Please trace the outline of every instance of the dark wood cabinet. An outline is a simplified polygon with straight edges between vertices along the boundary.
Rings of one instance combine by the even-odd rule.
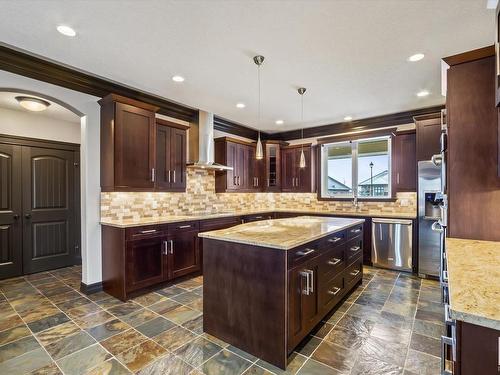
[[[432,156],[440,153],[441,149],[440,145],[441,131],[441,112],[428,115],[415,117],[414,119],[416,128],[416,155],[417,161],[427,160],[431,160]]]
[[[312,146],[308,144],[306,145],[298,145],[283,147],[281,150],[281,165],[282,187],[283,192],[315,192],[315,159]],[[304,151],[306,165],[303,169],[299,167],[301,151]]]
[[[181,126],[164,120],[156,119],[156,167],[155,190],[162,191],[185,191],[186,187],[186,149],[187,145],[186,138],[186,127]]]
[[[281,192],[281,146],[285,146],[285,144],[281,142],[269,141],[264,141],[264,157],[262,169],[262,190],[268,192]]]
[[[401,132],[403,133],[398,133],[393,137],[392,150],[392,192],[394,196],[398,192],[415,192],[417,189],[417,171],[416,148],[416,136],[415,132]]]
[[[266,213],[261,213],[257,214],[247,215],[241,217],[241,223],[253,222],[255,221],[268,220],[276,218],[274,213],[273,212],[270,212]]]
[[[260,191],[262,187],[261,169],[262,161],[255,158],[255,145],[250,143],[231,138],[224,137],[215,139],[215,162],[232,167],[233,171],[216,171],[216,181],[215,179],[216,192],[251,192]]]
[[[158,108],[147,104],[110,94],[99,101],[101,108],[101,187],[103,191],[153,191],[155,183],[155,113]]]
[[[169,260],[170,278],[175,278],[189,274],[201,270],[201,265],[198,235],[198,222],[193,222],[191,223],[181,223],[169,227],[169,235],[168,239],[169,245]]]

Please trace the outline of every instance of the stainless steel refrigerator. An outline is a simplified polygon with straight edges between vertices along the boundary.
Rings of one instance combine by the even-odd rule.
[[[419,226],[418,233],[419,241],[418,248],[419,252],[418,257],[418,274],[423,277],[429,276],[438,277],[440,273],[441,247],[441,233],[436,230],[439,226],[439,222],[441,218],[441,208],[443,204],[443,197],[441,181],[441,167],[432,161],[420,161],[418,164],[418,214]]]

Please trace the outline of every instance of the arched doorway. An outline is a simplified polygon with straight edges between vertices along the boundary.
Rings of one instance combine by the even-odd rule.
[[[0,88],[0,177],[0,260],[0,278],[10,277],[53,269],[81,263],[80,206],[80,122],[83,114],[67,104],[57,99],[40,93],[12,88]],[[30,112],[16,105],[21,96],[43,100],[51,110],[43,113]]]

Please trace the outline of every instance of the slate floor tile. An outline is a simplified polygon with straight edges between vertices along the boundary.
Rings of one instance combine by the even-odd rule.
[[[312,359],[308,359],[299,371],[298,374],[301,375],[341,375],[341,372],[325,365]]]
[[[123,352],[117,355],[117,359],[122,363],[126,365],[129,370],[136,372],[142,369],[162,355],[166,353],[166,350],[154,342],[154,341],[148,340]]]
[[[69,321],[56,326],[55,326],[43,331],[36,334],[37,338],[43,346],[46,346],[53,343],[58,341],[63,338],[78,332],[81,330],[76,324],[71,321]]]
[[[130,329],[126,331],[113,336],[101,342],[101,345],[107,350],[114,355],[116,355],[128,349],[133,346],[137,345],[147,340],[145,336],[133,329]]]
[[[203,373],[207,375],[239,375],[242,373],[252,365],[252,363],[241,357],[227,350],[224,349],[218,353],[218,354],[211,358],[203,364],[202,369]]]
[[[440,358],[411,349],[409,349],[408,356],[405,367],[405,373],[406,375],[406,370],[415,374],[424,375],[434,375],[440,373],[440,366],[441,362]]]
[[[194,368],[172,354],[168,354],[156,360],[145,368],[138,372],[139,375],[155,375],[159,374],[166,375],[193,375]]]
[[[357,350],[353,349],[348,349],[332,343],[325,341],[323,341],[318,347],[312,355],[313,359],[334,368],[339,371],[345,373],[350,371],[354,364],[357,354]]]
[[[191,341],[177,349],[175,352],[176,355],[189,364],[195,367],[199,367],[206,361],[223,349],[214,343],[204,338],[200,337],[192,341]]]
[[[25,337],[31,335],[31,331],[23,324],[0,332],[0,346],[23,337]]]
[[[90,370],[86,375],[121,375],[132,374],[127,368],[114,358],[101,363],[95,367]]]
[[[34,350],[40,348],[40,345],[34,337],[30,335],[30,336],[11,342],[0,347],[0,363],[1,363]]]
[[[152,338],[152,339],[163,347],[170,351],[174,351],[183,345],[197,337],[195,334],[184,328],[176,325],[176,326]]]
[[[111,357],[99,344],[95,344],[84,349],[69,355],[57,361],[57,363],[64,373],[75,375],[84,374],[96,366],[107,360]]]
[[[435,338],[430,337],[418,334],[414,332],[411,337],[410,348],[428,354],[438,357],[442,354],[440,353],[441,349],[441,341]]]
[[[49,365],[52,361],[50,357],[43,348],[38,348],[23,355],[15,357],[5,362],[1,363],[1,368],[3,373],[8,374],[26,374]]]
[[[161,333],[174,327],[175,325],[174,323],[162,317],[158,317],[143,324],[136,327],[136,330],[148,337],[151,338]]]
[[[89,328],[86,330],[92,337],[98,341],[104,340],[114,335],[124,331],[130,328],[130,326],[124,322],[118,319],[114,319],[107,322],[97,326]]]
[[[85,348],[95,343],[94,339],[84,331],[79,332],[65,337],[58,341],[48,345],[45,348],[55,361],[68,355],[77,351]]]

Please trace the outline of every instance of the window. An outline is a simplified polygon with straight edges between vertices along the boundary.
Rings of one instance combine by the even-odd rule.
[[[391,140],[389,136],[326,144],[322,145],[321,172],[321,196],[325,198],[352,198],[355,197],[372,199],[389,198],[391,194]]]

